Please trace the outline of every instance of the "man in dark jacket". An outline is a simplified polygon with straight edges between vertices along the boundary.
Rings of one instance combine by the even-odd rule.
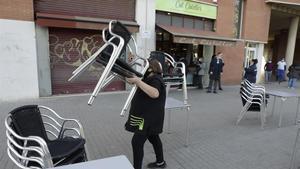
[[[207,93],[211,93],[212,89],[212,85],[214,86],[213,91],[215,93],[217,93],[216,88],[217,90],[218,83],[220,83],[220,78],[221,74],[223,71],[223,62],[221,58],[217,56],[218,57],[213,57],[211,62],[210,65],[209,71],[210,77],[210,82],[209,84]]]

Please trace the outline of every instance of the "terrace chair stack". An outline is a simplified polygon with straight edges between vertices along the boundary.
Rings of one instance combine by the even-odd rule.
[[[86,161],[88,160],[83,129],[78,120],[74,119],[67,119],[60,116],[53,110],[46,106],[32,105],[26,105],[17,108],[11,111],[5,120],[7,143],[7,152],[10,159],[19,167],[23,169],[42,169],[71,164]]]
[[[266,107],[267,103],[265,91],[265,87],[261,85],[255,84],[252,83],[245,79],[245,80],[242,81],[240,90],[240,94],[242,101],[243,107],[240,113],[236,122],[236,125],[240,124],[239,123],[248,111],[251,111],[258,112],[260,116],[261,124],[261,128],[264,128],[264,126],[266,119]]]
[[[188,99],[187,94],[187,90],[185,66],[187,66],[182,62],[176,62],[172,56],[164,52],[158,51],[152,51],[149,58],[156,59],[161,63],[163,70],[163,79],[166,85],[167,97],[171,86],[175,85],[176,86],[180,85],[182,86],[183,96],[183,102],[186,106],[187,105]]]

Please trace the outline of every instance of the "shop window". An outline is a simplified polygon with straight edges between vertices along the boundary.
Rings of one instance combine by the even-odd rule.
[[[169,41],[170,37],[170,34],[168,33],[163,33],[163,41]]]
[[[205,20],[204,24],[205,26],[204,25],[204,30],[209,31],[213,31],[213,21],[211,20]]]
[[[163,37],[162,39],[163,35],[162,37],[163,33],[160,31],[158,32],[156,32],[156,40],[158,41],[162,41]]]
[[[161,13],[157,13],[156,16],[156,23],[161,24],[167,25],[171,25],[171,16],[166,14]]]
[[[184,27],[187,28],[194,28],[194,20],[191,18],[184,18]]]
[[[183,27],[183,17],[177,16],[172,16],[172,26],[181,27]]]
[[[204,21],[202,20],[197,20],[199,19],[195,20],[195,29],[202,30],[204,30]]]

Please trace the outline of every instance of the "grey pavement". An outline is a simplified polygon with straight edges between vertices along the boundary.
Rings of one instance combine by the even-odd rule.
[[[216,94],[212,93],[208,94],[204,90],[192,89],[188,89],[189,103],[191,106],[190,119],[189,123],[190,127],[190,143],[188,147],[184,147],[185,139],[185,111],[181,110],[172,111],[171,134],[164,132],[161,136],[163,142],[165,159],[169,169],[288,169],[293,144],[295,139],[297,127],[293,124],[297,103],[297,99],[290,99],[286,100],[283,106],[283,115],[282,128],[278,128],[278,112],[275,112],[274,117],[268,117],[265,129],[261,129],[257,113],[249,112],[237,127],[235,122],[242,107],[238,86],[224,86],[224,90]],[[1,135],[0,140],[0,169],[18,169],[9,159],[6,152],[6,141],[5,134],[4,119],[8,112],[18,106],[26,104],[36,104],[48,106],[64,117],[79,119],[84,127],[88,147],[91,160],[124,154],[132,163],[131,140],[132,134],[124,130],[124,124],[127,117],[119,117],[120,111],[126,99],[128,92],[120,92],[116,93],[105,93],[98,96],[92,106],[87,105],[89,95],[79,95],[57,96],[32,100],[24,100],[0,103],[0,119],[2,123],[0,130]],[[149,162],[153,161],[155,157],[153,150],[149,142],[145,143],[144,166]],[[276,83],[266,85],[268,89],[276,89],[294,92],[300,92],[299,89],[287,89],[286,82],[280,85]],[[171,97],[180,98],[181,92],[173,89],[170,93]],[[273,97],[270,97],[267,111],[270,113],[272,105]],[[297,165],[300,165],[300,151],[297,156]],[[275,111],[279,109],[277,104]]]

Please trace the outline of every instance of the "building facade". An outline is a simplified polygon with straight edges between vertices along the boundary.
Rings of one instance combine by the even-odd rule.
[[[155,1],[133,0],[115,0],[111,1],[95,0],[87,2],[80,0],[75,2],[65,0],[55,1],[41,0],[39,1],[27,0],[21,3],[17,1],[1,2],[0,24],[1,46],[5,50],[1,59],[1,70],[0,78],[3,83],[1,83],[1,99],[6,100],[12,100],[26,98],[35,98],[41,96],[47,96],[60,94],[81,93],[91,92],[96,84],[101,74],[102,65],[93,65],[79,78],[72,82],[68,82],[72,72],[103,44],[102,39],[102,29],[108,26],[109,21],[114,20],[120,20],[131,32],[138,43],[138,55],[145,55],[151,51],[155,50],[154,29],[154,10],[146,10],[149,9],[154,9]],[[117,79],[105,88],[106,91],[125,90],[125,83]]]
[[[41,0],[37,1],[29,0],[11,0],[9,1],[1,1],[0,12],[0,46],[2,50],[0,61],[0,89],[1,95],[0,100],[12,100],[26,98],[36,98],[40,96],[49,96],[58,94],[79,93],[91,92],[99,78],[102,67],[95,65],[79,78],[73,82],[68,82],[71,72],[90,56],[96,50],[102,45],[101,30],[108,25],[109,21],[114,19],[122,21],[132,33],[137,42],[139,55],[148,57],[151,51],[156,50],[164,51],[174,56],[176,60],[185,59],[188,67],[188,83],[193,85],[193,74],[195,70],[194,62],[201,57],[206,64],[205,72],[208,71],[209,63],[212,55],[219,52],[223,53],[225,65],[221,83],[228,84],[238,84],[242,78],[244,68],[249,64],[249,60],[257,57],[259,70],[258,79],[263,79],[263,67],[266,60],[271,60],[276,64],[279,59],[285,58],[288,64],[300,64],[300,60],[297,56],[300,52],[300,41],[297,37],[300,11],[300,0],[185,0],[114,0],[110,1],[94,0],[88,2],[81,0],[72,1],[64,0],[55,1]],[[126,83],[119,81],[115,81],[104,90],[126,90]],[[208,80],[208,73],[205,77],[205,85]]]

